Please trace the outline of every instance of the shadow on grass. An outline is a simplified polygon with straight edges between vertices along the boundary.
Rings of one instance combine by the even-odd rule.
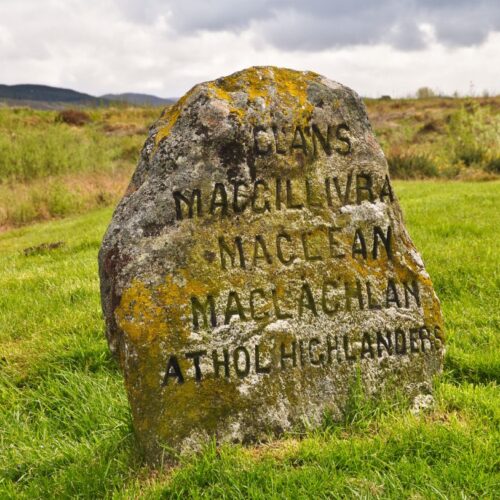
[[[492,364],[484,363],[479,360],[474,359],[470,360],[466,355],[462,355],[458,352],[453,354],[446,354],[444,366],[446,379],[457,384],[465,383],[480,384],[487,384],[491,382],[495,382],[500,384],[500,366],[497,364]]]

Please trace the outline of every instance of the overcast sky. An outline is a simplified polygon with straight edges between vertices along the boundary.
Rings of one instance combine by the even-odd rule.
[[[252,65],[273,65],[315,71],[347,85],[366,96],[394,95],[404,97],[424,85],[444,93],[479,94],[485,91],[500,93],[500,0],[141,0],[0,0],[0,83],[38,83],[71,88],[96,95],[132,91],[166,96],[180,96],[196,83],[222,76]]]

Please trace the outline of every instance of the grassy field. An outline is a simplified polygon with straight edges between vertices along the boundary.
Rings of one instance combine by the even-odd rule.
[[[0,108],[0,229],[32,223],[33,221],[64,217],[71,214],[82,213],[94,208],[114,205],[122,194],[138,159],[139,153],[147,135],[148,128],[159,116],[162,109],[156,108],[119,107],[88,109],[83,112],[86,116],[83,123],[77,124],[61,120],[61,113],[54,111],[41,111],[24,108]]]
[[[104,208],[80,216],[21,228],[0,234],[0,472],[0,498],[139,498],[329,498],[333,497],[438,498],[497,498],[500,487],[500,278],[498,251],[500,232],[500,181],[481,183],[422,181],[395,183],[410,232],[427,265],[443,307],[448,337],[445,372],[435,383],[436,407],[416,416],[400,404],[373,406],[356,397],[344,423],[335,424],[326,419],[322,428],[303,436],[289,434],[285,439],[251,447],[209,445],[201,455],[186,459],[174,469],[150,471],[142,465],[136,451],[122,378],[106,347],[99,301],[97,271],[97,251],[112,210]]]
[[[78,125],[75,120],[61,120],[60,112],[31,110],[26,108],[0,108],[0,230],[40,221],[81,213],[97,208],[115,205],[125,188],[146,137],[148,128],[160,115],[161,108],[124,107],[86,109],[87,118]],[[500,97],[480,98],[436,98],[425,99],[366,100],[367,109],[377,135],[387,156],[392,176],[405,179],[434,177],[475,180],[500,177]]]
[[[434,97],[426,99],[366,100],[368,113],[378,139],[386,155],[393,178],[412,179],[437,177],[451,179],[474,180],[483,180],[500,174],[500,97],[459,99]]]

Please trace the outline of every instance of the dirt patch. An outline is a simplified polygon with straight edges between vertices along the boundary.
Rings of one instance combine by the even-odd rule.
[[[54,242],[49,242],[34,246],[26,248],[23,251],[24,255],[27,256],[37,255],[44,252],[60,248],[65,245],[65,241],[58,241]]]

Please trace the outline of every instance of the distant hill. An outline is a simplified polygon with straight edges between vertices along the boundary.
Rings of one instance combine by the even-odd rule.
[[[178,99],[172,98],[162,98],[152,95],[136,93],[124,93],[120,94],[106,94],[100,97],[103,99],[114,101],[124,102],[135,105],[146,105],[157,106],[166,105],[174,103]]]
[[[0,99],[9,101],[24,101],[50,103],[65,103],[79,105],[98,105],[103,103],[101,98],[96,97],[69,89],[60,88],[42,85],[27,84],[13,85],[12,86],[0,84]]]
[[[83,93],[74,90],[43,85],[30,84],[8,85],[0,84],[0,101],[12,106],[19,105],[42,109],[61,109],[69,105],[76,106],[90,106],[109,105],[113,102],[124,102],[131,105],[139,105],[161,106],[172,104],[177,99],[169,98],[162,98],[155,96],[144,94],[129,93],[117,94],[108,94],[98,97]]]

